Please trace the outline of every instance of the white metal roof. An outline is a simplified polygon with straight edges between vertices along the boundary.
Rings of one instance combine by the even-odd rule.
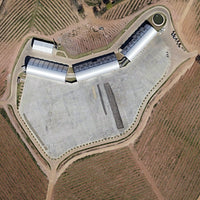
[[[117,60],[115,61],[114,61],[104,64],[100,65],[96,67],[92,68],[82,71],[76,73],[76,77],[77,81],[79,81],[87,79],[103,74],[114,70],[119,69],[119,64]]]
[[[52,54],[54,46],[54,44],[47,42],[42,41],[35,39],[34,38],[33,43],[32,49],[40,51],[46,53]]]
[[[138,54],[152,39],[156,36],[157,32],[153,27],[149,25],[151,27],[149,27],[145,30],[144,31],[146,32],[143,32],[141,37],[137,37],[137,38],[131,46],[132,47],[129,47],[128,51],[122,51],[123,54],[131,61],[135,58],[136,54],[137,56]]]
[[[98,76],[98,75],[106,73],[114,70],[119,69],[119,64],[114,53],[110,53],[112,54],[109,54],[99,57],[86,61],[72,65],[76,76],[77,81],[79,81],[91,78],[92,77]]]
[[[53,61],[48,61],[36,58],[31,58],[28,63],[26,69],[26,73],[28,74],[37,76],[47,78],[53,80],[64,82],[65,82],[66,75],[68,67],[68,65],[61,64],[59,63],[51,62]]]

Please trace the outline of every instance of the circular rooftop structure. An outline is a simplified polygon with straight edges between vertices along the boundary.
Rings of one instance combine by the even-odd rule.
[[[162,14],[156,13],[153,17],[152,19],[154,20],[152,20],[155,25],[158,26],[162,26],[164,24],[165,20],[164,16]]]

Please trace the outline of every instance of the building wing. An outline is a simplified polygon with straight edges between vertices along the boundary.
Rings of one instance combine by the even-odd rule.
[[[139,53],[142,49],[144,49],[147,44],[156,36],[157,32],[150,24],[146,23],[142,25],[133,33],[133,34],[121,47],[122,51],[121,53],[127,57],[130,61],[134,61],[133,60]]]
[[[77,81],[79,81],[87,79],[103,74],[114,70],[119,69],[119,64],[116,57],[114,53],[112,53],[92,59],[79,63],[73,65],[73,69],[75,73]]]
[[[26,67],[26,73],[32,75],[33,75],[58,81],[65,82],[67,70],[68,70],[68,65],[63,64],[45,60],[36,58],[30,58]]]

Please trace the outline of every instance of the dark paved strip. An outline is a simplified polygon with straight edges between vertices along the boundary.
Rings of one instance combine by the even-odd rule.
[[[107,115],[107,113],[103,99],[101,91],[99,84],[97,84],[97,86],[100,98],[101,102],[105,115]]]
[[[119,112],[118,105],[117,105],[115,97],[111,87],[109,83],[104,83],[104,87],[108,98],[111,109],[114,117],[117,128],[120,129],[124,128],[123,122],[121,118],[121,116]]]

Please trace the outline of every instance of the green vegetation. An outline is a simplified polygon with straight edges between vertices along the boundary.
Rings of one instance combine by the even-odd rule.
[[[62,57],[66,57],[65,53],[61,51],[59,51],[55,54],[58,56]]]
[[[110,1],[106,6],[107,10],[113,7],[113,5]]]
[[[85,0],[85,3],[89,6],[100,6],[101,4],[101,0]]]
[[[164,18],[161,16],[163,15],[157,14],[156,13],[153,17],[153,22],[154,20],[155,24],[160,25],[164,22]]]
[[[6,112],[3,108],[0,108],[0,113],[3,117],[8,123],[11,127],[14,131],[15,130],[11,123],[9,118]]]
[[[111,2],[110,2],[106,5],[107,9],[109,9],[121,2],[124,0],[116,0]]]
[[[17,108],[18,108],[20,103],[23,89],[24,85],[24,80],[26,76],[27,75],[23,72],[18,76],[17,83]]]

